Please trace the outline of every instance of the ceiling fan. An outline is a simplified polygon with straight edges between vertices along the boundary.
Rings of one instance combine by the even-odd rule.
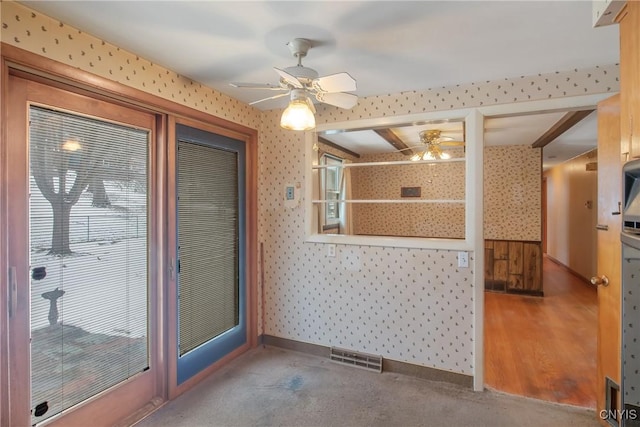
[[[464,141],[456,141],[442,135],[442,131],[437,129],[431,129],[427,130],[424,130],[419,133],[420,139],[422,146],[418,146],[423,149],[411,157],[411,160],[415,161],[422,160],[434,160],[447,159],[452,158],[450,154],[442,150],[442,147],[457,147],[466,145]]]
[[[320,77],[316,70],[302,65],[302,58],[306,56],[312,45],[311,41],[303,38],[295,38],[287,44],[292,54],[298,61],[297,65],[281,69],[273,67],[280,78],[278,85],[268,84],[233,82],[229,85],[239,88],[280,91],[285,92],[279,94],[254,101],[249,104],[253,105],[265,101],[290,95],[290,102],[289,107],[296,105],[300,107],[305,104],[307,109],[315,114],[315,109],[311,97],[315,98],[319,102],[345,109],[352,109],[357,103],[358,97],[354,94],[348,93],[356,90],[356,81],[349,74],[345,72]],[[314,124],[311,128],[315,127],[315,119],[313,119]]]

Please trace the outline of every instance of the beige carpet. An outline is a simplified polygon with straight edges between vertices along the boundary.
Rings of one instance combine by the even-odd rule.
[[[177,427],[218,426],[491,426],[563,426],[598,426],[595,411],[502,394],[491,391],[479,392],[446,383],[435,382],[391,373],[378,374],[355,368],[342,366],[323,358],[272,347],[260,347],[240,357],[189,391],[140,422],[136,427],[165,426]]]

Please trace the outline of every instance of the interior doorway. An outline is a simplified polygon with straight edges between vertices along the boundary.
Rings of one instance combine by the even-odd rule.
[[[497,390],[543,400],[592,408],[596,408],[597,293],[584,276],[545,255],[541,257],[542,277],[542,295],[533,296],[516,289],[504,292],[485,291],[484,331],[485,335],[485,386]],[[548,235],[554,227],[571,227],[572,218],[567,214],[560,220],[557,214],[547,215],[548,209],[557,209],[550,199],[563,197],[551,192],[561,190],[551,185],[552,178],[542,174],[544,157],[550,157],[558,163],[574,158],[577,154],[562,154],[552,151],[544,156],[541,148],[531,148],[532,144],[567,112],[563,111],[551,114],[531,115],[514,118],[521,128],[532,130],[536,121],[546,123],[539,134],[528,137],[523,133],[520,141],[525,148],[501,148],[491,145],[492,134],[508,128],[508,122],[488,124],[485,128],[485,173],[490,178],[496,174],[486,168],[496,166],[491,157],[502,151],[510,153],[502,157],[511,173],[501,181],[485,179],[485,205],[493,203],[503,212],[515,213],[512,224],[485,207],[485,223],[495,221],[486,230],[485,239],[503,239],[510,242],[529,239],[540,242],[542,252],[546,254],[551,250]],[[597,144],[597,132],[587,121],[587,130],[576,130],[583,141],[585,131],[592,147],[578,149],[588,151]],[[580,202],[581,213],[597,212],[596,196],[583,197]],[[527,234],[526,223],[537,224],[537,229]],[[586,167],[573,164],[569,167],[573,179],[573,172]],[[507,279],[515,261],[507,259]],[[527,160],[531,158],[537,159],[534,166]],[[525,170],[533,167],[533,173],[527,175]],[[525,224],[522,230],[517,229],[519,224]],[[586,234],[586,225],[582,237]]]

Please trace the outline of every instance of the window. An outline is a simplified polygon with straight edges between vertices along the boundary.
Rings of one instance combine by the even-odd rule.
[[[415,237],[464,241],[466,237],[466,180],[467,174],[466,159],[465,124],[463,118],[380,127],[334,130],[318,130],[312,145],[318,154],[317,163],[310,166],[320,181],[312,198],[313,216],[319,220],[313,231],[320,234],[336,234],[362,237],[411,238]]]
[[[339,203],[341,191],[342,169],[343,160],[337,157],[327,154],[323,154],[321,158],[321,164],[327,167],[321,171],[322,176],[321,180],[324,197],[327,202],[325,205],[324,220],[324,226],[323,230],[334,229],[339,228],[340,214]]]

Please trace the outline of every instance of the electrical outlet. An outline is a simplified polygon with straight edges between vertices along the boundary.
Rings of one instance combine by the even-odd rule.
[[[287,186],[286,189],[285,199],[288,200],[294,200],[295,194],[294,192],[295,190],[293,186]]]
[[[335,257],[336,255],[336,245],[334,244],[328,244],[327,247],[327,256],[330,257]]]
[[[458,252],[458,267],[461,268],[467,268],[469,267],[469,263],[468,252]]]

